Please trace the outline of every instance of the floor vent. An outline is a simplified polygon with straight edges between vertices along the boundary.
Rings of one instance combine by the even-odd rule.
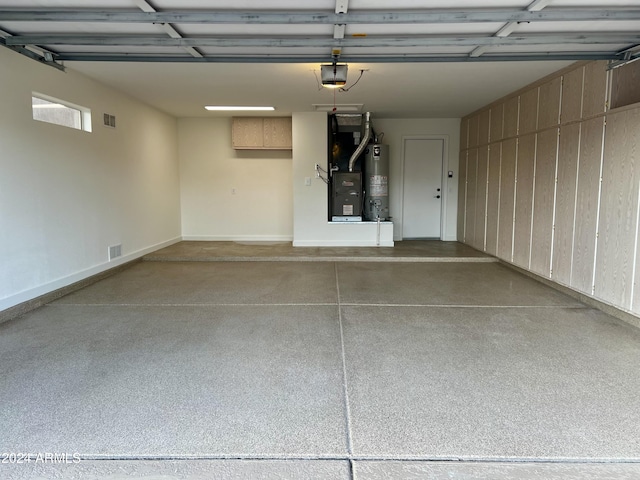
[[[109,249],[109,260],[112,260],[122,255],[121,249],[122,245],[118,244],[119,245],[110,246]]]
[[[103,116],[103,122],[104,126],[112,128],[116,128],[116,117],[113,115],[109,115],[111,114],[104,113]]]

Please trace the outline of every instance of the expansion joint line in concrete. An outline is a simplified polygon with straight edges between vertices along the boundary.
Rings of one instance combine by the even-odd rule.
[[[290,456],[266,455],[241,455],[237,454],[223,455],[93,455],[80,455],[81,460],[86,461],[234,461],[345,461],[350,463],[357,462],[392,462],[413,463],[420,462],[429,463],[519,465],[526,464],[567,465],[640,465],[640,458],[619,458],[553,457],[507,457],[419,456],[354,455],[350,453],[346,455],[294,455]]]
[[[351,432],[351,420],[347,373],[343,323],[342,319],[342,315],[338,269],[338,263],[334,264],[335,275],[338,317],[340,330],[341,352],[343,376],[343,393],[345,409],[345,425],[347,445],[347,450],[350,457],[353,452],[353,446]],[[350,469],[352,468],[351,461],[350,462]]]

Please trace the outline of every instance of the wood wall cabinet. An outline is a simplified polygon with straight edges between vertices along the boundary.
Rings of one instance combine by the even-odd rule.
[[[640,74],[640,61],[609,71],[605,60],[576,65],[467,116],[461,122],[460,177],[458,196],[458,238],[468,245],[628,313],[640,316],[640,154],[640,94],[637,85]],[[606,107],[609,95],[613,109]]]
[[[292,126],[291,117],[233,117],[232,122],[232,144],[234,149],[292,149]]]
[[[611,109],[625,106],[640,102],[640,88],[637,87],[640,82],[640,63],[634,62],[612,70],[612,78]]]

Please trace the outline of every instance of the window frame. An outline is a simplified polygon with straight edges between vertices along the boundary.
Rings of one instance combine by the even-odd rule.
[[[34,121],[42,122],[82,131],[87,132],[92,132],[91,110],[89,108],[48,95],[33,91],[31,95],[32,101],[32,117]],[[52,121],[45,120],[35,117],[35,109],[33,103],[34,99],[41,100],[47,102],[61,105],[69,109],[79,112],[80,116],[80,126],[79,128],[69,125]]]

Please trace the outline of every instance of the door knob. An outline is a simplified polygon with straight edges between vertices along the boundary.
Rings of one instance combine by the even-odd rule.
[[[433,198],[438,198],[438,199],[442,197],[439,195],[437,195]]]

